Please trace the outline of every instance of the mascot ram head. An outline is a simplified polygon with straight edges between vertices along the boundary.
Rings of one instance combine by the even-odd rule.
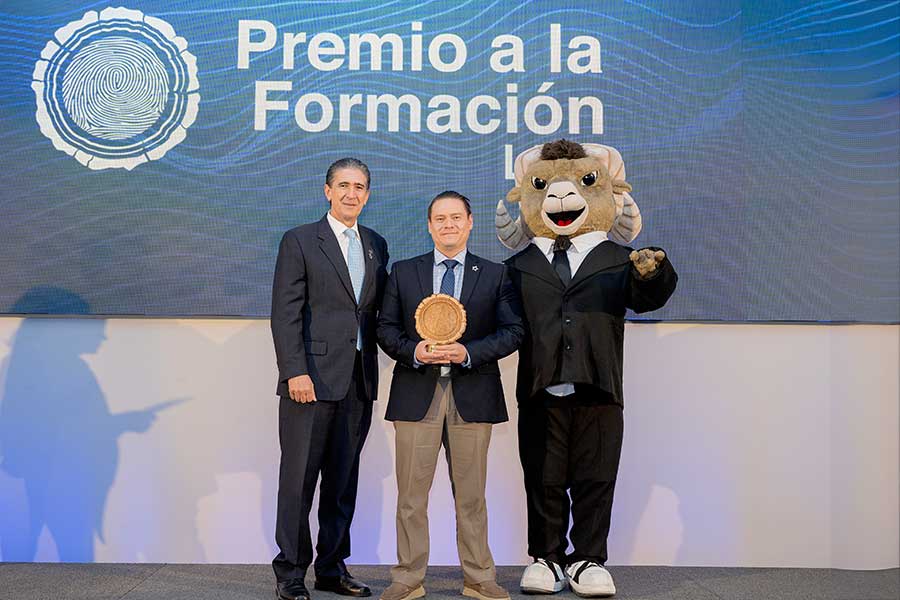
[[[609,238],[617,243],[629,244],[641,230],[641,217],[638,207],[630,196],[631,186],[626,182],[624,164],[620,153],[612,147],[596,144],[580,144],[566,140],[559,140],[531,148],[518,156],[514,162],[515,186],[507,193],[507,201],[520,204],[520,215],[515,221],[511,218],[503,200],[498,203],[495,222],[499,239],[507,247],[514,250],[522,249],[535,236],[553,239],[563,235],[572,237],[593,231],[607,232]]]

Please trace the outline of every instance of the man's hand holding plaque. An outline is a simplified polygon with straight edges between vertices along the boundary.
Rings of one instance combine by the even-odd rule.
[[[467,355],[467,351],[463,345],[457,342],[449,344],[437,344],[430,340],[423,340],[416,346],[415,355],[416,359],[422,364],[445,365],[452,363],[461,364],[465,361]]]
[[[451,296],[444,294],[435,294],[422,300],[415,313],[416,330],[423,339],[417,346],[415,351],[416,359],[423,364],[434,364],[463,363],[468,355],[465,347],[456,341],[465,333],[466,323],[466,313],[461,303]]]

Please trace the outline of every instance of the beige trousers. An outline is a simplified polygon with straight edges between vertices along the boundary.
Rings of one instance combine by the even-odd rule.
[[[396,472],[398,485],[397,524],[397,545],[398,563],[391,571],[392,580],[415,588],[423,582],[428,564],[429,549],[428,520],[428,498],[436,467],[440,446],[444,447],[450,475],[456,511],[458,554],[466,583],[473,584],[496,580],[495,566],[488,546],[485,492],[488,450],[492,425],[488,423],[467,423],[459,416],[453,399],[452,388],[449,378],[440,378],[426,416],[419,422],[395,421],[396,443]]]

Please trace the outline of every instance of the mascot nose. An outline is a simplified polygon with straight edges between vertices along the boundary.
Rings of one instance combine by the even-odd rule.
[[[554,180],[547,188],[547,198],[552,198],[558,200],[562,200],[571,196],[580,196],[579,191],[573,182],[566,179],[562,179],[558,180]]]

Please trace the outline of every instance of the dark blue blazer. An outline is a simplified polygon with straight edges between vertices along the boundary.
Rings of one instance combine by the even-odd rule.
[[[508,419],[497,360],[516,351],[524,335],[519,298],[513,287],[505,266],[479,257],[469,252],[466,261],[460,300],[467,312],[467,329],[459,342],[467,348],[471,362],[470,367],[452,366],[451,373],[454,397],[458,412],[465,421],[497,423]],[[396,361],[386,415],[386,420],[419,421],[426,415],[435,390],[440,370],[437,366],[425,365],[416,368],[413,364],[415,347],[422,339],[416,331],[414,315],[421,300],[433,293],[433,252],[395,263],[386,287],[378,322],[377,335],[379,343],[386,353]]]
[[[308,374],[313,381],[317,400],[332,401],[342,400],[348,391],[355,360],[358,327],[362,328],[362,366],[367,395],[370,400],[376,399],[378,366],[375,332],[377,315],[387,278],[386,266],[389,258],[386,241],[372,229],[359,225],[366,269],[360,302],[356,302],[348,268],[326,216],[319,221],[299,226],[286,232],[281,240],[273,283],[271,323],[279,373],[277,395],[289,396],[287,381],[294,376]]]

